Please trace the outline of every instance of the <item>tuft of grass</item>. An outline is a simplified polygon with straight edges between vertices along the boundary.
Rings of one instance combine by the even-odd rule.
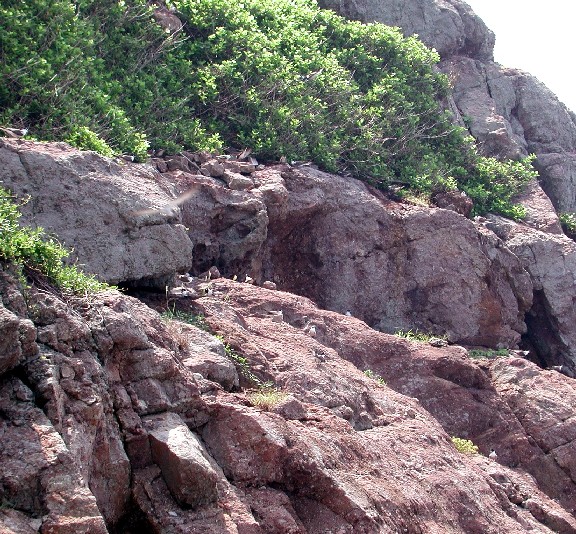
[[[65,294],[81,296],[88,295],[112,288],[107,284],[99,281],[92,275],[82,272],[77,265],[66,265],[62,262],[69,255],[69,251],[54,239],[46,236],[42,228],[34,229],[20,226],[19,221],[21,214],[19,207],[11,193],[7,189],[0,188],[0,260],[13,263],[23,271],[27,270],[32,274],[45,276]]]
[[[278,389],[271,383],[266,383],[254,391],[248,393],[248,400],[256,407],[266,411],[269,411],[285,400],[288,394]]]
[[[452,437],[451,440],[455,447],[460,453],[465,454],[478,454],[478,446],[474,445],[474,443],[470,440],[465,439],[456,437]]]
[[[410,330],[397,330],[394,335],[404,338],[410,341],[429,342],[435,339],[447,340],[447,335],[438,335],[430,334],[417,330],[408,329]]]
[[[210,328],[206,321],[205,317],[201,314],[195,314],[188,312],[183,311],[172,308],[165,311],[160,314],[162,318],[167,321],[177,321],[192,325],[204,331],[209,332]]]
[[[484,350],[480,349],[475,349],[467,351],[469,356],[474,359],[481,359],[485,358],[490,359],[494,359],[502,357],[508,357],[510,354],[508,349],[501,349],[497,350],[489,349]]]
[[[382,376],[378,374],[373,372],[371,369],[368,369],[362,372],[369,378],[373,379],[382,385],[386,385],[386,381],[385,380]]]

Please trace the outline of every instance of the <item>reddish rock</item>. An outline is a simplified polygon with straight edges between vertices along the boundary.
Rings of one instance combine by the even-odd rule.
[[[53,534],[104,534],[108,532],[93,495],[88,487],[63,440],[47,417],[33,403],[34,395],[23,383],[16,379],[2,378],[0,382],[0,411],[3,415],[0,424],[0,467],[0,494],[4,503],[32,517],[42,517],[41,532]],[[0,525],[8,521],[4,518]],[[31,520],[30,525],[36,523]]]
[[[465,217],[469,217],[473,208],[473,200],[463,192],[457,191],[448,191],[435,194],[433,197],[433,201],[436,206],[443,209],[447,209],[463,215]]]
[[[239,161],[228,159],[222,161],[222,164],[227,171],[230,171],[230,173],[249,174],[253,173],[256,169],[256,165],[246,162]]]
[[[164,479],[173,496],[181,505],[195,507],[216,501],[218,496],[216,484],[218,479],[218,475],[211,466],[207,458],[208,454],[199,439],[191,432],[178,415],[170,413],[165,413],[144,418],[144,426],[148,430],[153,461],[160,467]]]
[[[344,484],[346,494],[355,492],[340,479],[332,466],[332,481],[316,479],[316,456],[308,457],[298,445],[300,438],[306,441],[306,450],[316,450],[326,465],[328,451],[316,441],[313,420],[332,443],[330,450],[350,450],[355,440],[365,436],[371,440],[368,450],[388,451],[389,447],[380,441],[385,435],[392,439],[397,428],[399,433],[392,449],[397,460],[410,456],[410,452],[398,450],[400,443],[411,443],[410,432],[422,432],[426,443],[442,443],[446,435],[431,428],[423,432],[418,425],[432,415],[450,435],[474,440],[484,454],[495,448],[505,476],[514,479],[505,466],[514,466],[535,476],[540,489],[531,486],[530,477],[522,480],[527,489],[519,501],[524,502],[533,497],[545,504],[547,520],[516,511],[517,493],[505,485],[501,487],[491,478],[489,485],[500,500],[522,526],[500,527],[502,531],[521,531],[541,519],[546,523],[557,514],[574,530],[576,523],[566,512],[559,509],[552,499],[557,499],[570,511],[576,503],[576,487],[560,466],[548,459],[492,384],[484,369],[468,357],[464,348],[450,347],[439,349],[374,332],[358,319],[316,309],[307,299],[280,292],[272,294],[256,287],[236,284],[223,280],[215,285],[220,298],[197,301],[212,327],[224,332],[250,362],[252,371],[262,380],[271,380],[307,405],[306,418],[295,421],[276,419],[274,414],[262,414],[256,421],[249,410],[226,405],[218,407],[203,434],[211,453],[231,479],[241,483],[271,484],[276,488],[290,480],[289,485],[300,496],[292,501],[298,516],[309,529],[319,528],[313,517],[320,517],[334,528],[351,528],[338,510],[354,510],[354,504],[339,497],[339,483]],[[476,523],[459,523],[463,532],[490,531],[482,516],[475,516]],[[385,379],[387,386],[349,366],[341,358],[348,360],[361,370],[368,369]],[[422,441],[418,441],[419,457],[425,466],[432,460]],[[302,329],[311,319],[317,326],[317,338],[310,338]],[[282,308],[285,319],[283,323],[274,323],[267,312]],[[371,461],[356,450],[349,458],[360,458],[366,470]],[[328,407],[337,419],[330,418],[312,405]],[[328,505],[322,496],[327,486],[334,499]],[[441,482],[445,492],[449,493],[452,482]],[[417,397],[426,411],[413,401],[410,397]],[[397,396],[388,387],[409,396]],[[382,464],[378,461],[377,471],[382,477]],[[413,529],[416,520],[410,515],[409,523]],[[236,317],[239,312],[244,318],[242,325]],[[359,529],[366,517],[352,527]],[[298,465],[309,458],[305,468]],[[307,494],[303,487],[310,487],[313,491]],[[290,425],[299,425],[294,433]],[[348,472],[357,472],[349,464]],[[356,429],[351,435],[345,428]],[[390,472],[387,484],[394,478]]]
[[[225,171],[225,167],[216,159],[212,159],[201,164],[200,170],[204,175],[218,178],[223,176]]]
[[[328,174],[306,167],[295,169],[283,165],[254,173],[263,185],[255,191],[267,204],[269,220],[268,237],[264,246],[262,269],[255,278],[273,280],[282,289],[307,296],[325,308],[343,313],[348,310],[372,326],[387,332],[416,329],[435,334],[447,334],[450,341],[491,346],[515,346],[525,329],[524,314],[531,304],[532,290],[530,280],[516,257],[491,234],[452,211],[404,206],[387,200],[358,181]]]
[[[517,421],[514,410],[492,385],[488,368],[467,358],[464,349],[416,344],[375,331],[356,318],[321,310],[303,297],[222,279],[212,281],[212,294],[185,302],[193,303],[213,329],[222,332],[236,350],[245,385],[255,376],[291,394],[268,412],[250,406],[245,393],[229,394],[213,383],[196,377],[181,363],[204,353],[220,354],[222,343],[189,325],[189,344],[183,343],[156,313],[131,297],[109,292],[93,299],[89,308],[72,313],[55,297],[34,291],[28,296],[36,311],[37,328],[53,328],[37,359],[26,363],[22,370],[33,390],[10,378],[9,394],[3,395],[0,449],[0,481],[2,494],[18,498],[17,508],[30,517],[45,502],[50,511],[42,527],[48,532],[104,532],[102,513],[108,524],[130,524],[130,501],[137,507],[140,529],[179,533],[346,532],[425,531],[455,534],[465,532],[550,532],[546,524],[565,532],[576,531],[576,522],[566,511],[574,506],[574,483],[559,466],[571,469],[570,450],[556,446],[554,460],[547,459],[528,428]],[[173,497],[186,486],[181,477],[194,461],[172,444],[174,433],[190,446],[191,430],[201,435],[208,451],[202,471],[209,483],[191,510]],[[452,446],[450,435],[472,438],[485,453],[490,446],[498,449],[498,462],[462,455]],[[38,448],[22,462],[18,453],[27,441]],[[23,413],[33,415],[38,424],[16,424]],[[47,417],[31,403],[41,398]],[[275,321],[270,312],[282,311],[283,321]],[[60,458],[47,470],[36,467]],[[42,431],[42,439],[34,441],[35,431]],[[315,326],[316,336],[309,335],[310,324]]]

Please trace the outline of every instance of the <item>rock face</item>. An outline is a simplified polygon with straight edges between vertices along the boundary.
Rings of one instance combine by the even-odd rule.
[[[343,313],[347,311],[384,331],[417,329],[438,334],[447,333],[451,340],[470,344],[511,346],[516,344],[524,330],[523,318],[531,303],[531,282],[516,258],[489,232],[481,231],[470,221],[452,211],[403,206],[389,201],[359,182],[305,168],[295,169],[285,166],[254,173],[261,184],[260,191],[268,206],[270,222],[262,273],[264,279],[274,280],[281,288],[308,296],[322,307]]]
[[[522,359],[523,374],[509,381],[505,361],[477,364],[459,347],[435,348],[376,332],[358,319],[320,309],[303,297],[222,279],[211,281],[211,295],[174,301],[177,310],[204,314],[211,330],[223,332],[244,363],[239,368],[247,385],[253,380],[269,381],[290,395],[266,412],[247,393],[230,393],[181,364],[194,353],[221,351],[217,340],[193,335],[188,344],[154,311],[134,299],[111,292],[93,298],[88,306],[66,305],[55,296],[30,289],[24,308],[10,307],[19,291],[16,281],[6,274],[2,294],[3,304],[19,318],[33,320],[40,353],[23,355],[18,368],[0,375],[0,495],[4,508],[0,514],[0,530],[10,532],[128,532],[221,533],[422,532],[465,533],[576,532],[576,520],[569,513],[576,503],[576,487],[570,474],[572,440],[569,421],[573,408],[556,409],[576,393],[571,379],[541,370]],[[485,455],[491,447],[498,451],[498,461],[458,453],[450,439],[451,434],[474,439]],[[530,395],[515,393],[514,380],[529,380]],[[541,430],[535,421],[551,416],[558,423]]]
[[[566,365],[576,374],[576,333],[574,329],[576,318],[573,302],[576,291],[576,243],[563,235],[552,235],[491,215],[485,225],[498,235],[522,262],[525,269],[531,276],[534,286],[534,305],[527,317],[530,341],[537,350],[544,365]]]
[[[172,185],[158,179],[160,175],[141,165],[118,164],[92,153],[75,150],[65,144],[43,143],[3,139],[0,143],[0,166],[2,170],[2,186],[11,189],[21,200],[30,197],[30,201],[22,206],[23,222],[33,226],[41,226],[75,251],[75,256],[88,272],[96,273],[104,280],[113,283],[146,279],[157,280],[157,285],[164,286],[163,279],[168,279],[175,272],[188,270],[191,264],[192,246],[181,220],[178,207],[171,204],[175,197]]]
[[[483,60],[493,60],[494,35],[474,13],[466,3],[460,0],[413,0],[409,1],[399,0],[321,0],[319,3],[321,7],[333,9],[346,17],[366,22],[379,22],[392,26],[400,27],[406,36],[417,34],[425,44],[436,49],[443,58],[459,54]]]
[[[281,165],[256,171],[254,165],[244,162],[205,160],[199,172],[210,168],[212,173],[243,171],[255,186],[251,191],[234,190],[221,178],[191,173],[189,157],[187,171],[177,170],[155,173],[142,167],[118,165],[94,154],[77,152],[62,145],[7,141],[0,154],[7,162],[6,184],[21,196],[29,193],[34,200],[27,204],[25,222],[35,221],[73,247],[80,262],[106,280],[163,285],[177,270],[189,266],[196,275],[215,264],[225,276],[251,277],[259,283],[269,280],[281,288],[310,297],[327,309],[347,312],[386,332],[413,329],[448,335],[451,341],[490,346],[515,346],[525,331],[524,316],[532,301],[532,285],[519,260],[491,234],[452,210],[411,207],[392,202],[359,181],[319,172],[312,167]],[[215,358],[211,377],[221,374],[220,384],[229,389],[236,380]],[[48,330],[42,334],[47,340],[54,334]],[[152,204],[158,208],[139,209]],[[186,363],[193,368],[193,358]]]

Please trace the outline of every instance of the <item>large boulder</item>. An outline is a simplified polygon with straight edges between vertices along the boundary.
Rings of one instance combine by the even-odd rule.
[[[531,277],[534,289],[534,305],[527,317],[528,327],[528,337],[536,349],[544,365],[568,366],[572,371],[576,370],[576,332],[574,328],[576,321],[576,311],[574,307],[576,296],[576,243],[564,235],[553,235],[495,216],[490,216],[485,224],[498,235],[518,258]]]
[[[126,281],[151,280],[163,287],[165,279],[170,278],[175,272],[188,270],[192,262],[192,245],[181,222],[180,210],[174,202],[175,194],[173,187],[161,179],[161,175],[144,166],[115,162],[91,152],[82,152],[62,143],[40,143],[28,141],[1,139],[0,144],[0,181],[21,200],[29,199],[21,208],[23,215],[22,224],[41,227],[74,250],[73,257],[88,271],[111,283]]]
[[[208,454],[198,437],[192,433],[177,414],[171,413],[163,413],[145,418],[144,423],[149,433],[150,445],[153,460],[160,467],[164,479],[168,487],[178,502],[184,506],[194,507],[216,501],[218,496],[216,483],[218,479],[218,474],[211,466],[208,460]]]
[[[358,181],[324,173],[309,167],[294,168],[279,165],[254,174],[262,185],[257,190],[267,204],[270,221],[261,277],[275,281],[280,288],[308,296],[322,307],[342,313],[348,311],[380,330],[391,332],[401,329],[416,329],[439,334],[447,334],[451,340],[470,344],[514,346],[525,329],[523,318],[531,303],[532,289],[530,281],[518,259],[491,233],[475,226],[473,222],[450,210],[414,207],[394,203]]]

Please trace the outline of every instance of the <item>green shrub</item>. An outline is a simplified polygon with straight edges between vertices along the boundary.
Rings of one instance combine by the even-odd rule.
[[[76,266],[64,265],[62,261],[68,256],[68,252],[62,245],[51,238],[46,237],[43,230],[39,228],[34,229],[19,226],[20,212],[11,195],[7,190],[0,188],[0,260],[13,263],[21,267],[25,267],[46,276],[65,293],[78,294],[88,294],[110,288],[107,284],[102,283],[92,276],[85,274]]]
[[[478,446],[474,445],[474,443],[470,440],[460,438],[456,437],[452,437],[451,440],[454,445],[459,452],[465,454],[478,454]]]
[[[93,150],[105,156],[111,157],[114,154],[112,150],[105,141],[100,138],[97,134],[93,132],[87,127],[82,126],[80,127],[74,127],[66,141],[73,146],[83,150]]]
[[[510,199],[534,173],[529,162],[503,162],[479,156],[465,130],[455,126],[441,104],[450,92],[447,78],[434,69],[439,56],[414,37],[404,38],[399,30],[379,24],[360,24],[319,8],[314,0],[245,0],[240,4],[221,0],[172,0],[185,29],[169,34],[154,21],[152,4],[144,0],[5,0],[0,7],[0,74],[4,82],[0,87],[0,123],[30,127],[31,134],[42,139],[69,139],[81,147],[136,155],[136,160],[145,160],[148,146],[170,150],[208,150],[249,146],[259,158],[312,160],[327,170],[348,174],[383,188],[394,183],[425,197],[434,191],[459,187],[475,201],[475,215],[489,211],[520,219],[524,213]]]
[[[443,335],[436,335],[430,334],[417,330],[410,330],[397,330],[394,335],[404,338],[410,341],[425,342],[429,342],[436,339],[447,341],[447,336]]]
[[[207,332],[209,332],[210,328],[206,321],[205,317],[203,315],[174,309],[176,308],[170,308],[160,314],[162,318],[167,321],[177,321],[189,324]]]

